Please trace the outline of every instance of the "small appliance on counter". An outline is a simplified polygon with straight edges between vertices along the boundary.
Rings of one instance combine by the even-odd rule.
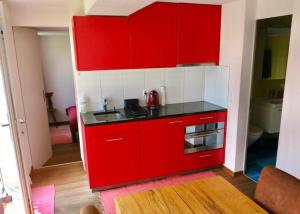
[[[124,109],[126,114],[132,117],[143,117],[148,115],[148,111],[139,105],[139,100],[137,99],[125,99],[124,102]]]
[[[148,93],[148,97],[147,104],[148,108],[152,109],[156,109],[159,108],[159,93],[157,91],[153,90]]]

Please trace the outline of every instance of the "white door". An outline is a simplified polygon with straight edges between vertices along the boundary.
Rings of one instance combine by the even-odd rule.
[[[0,138],[1,136],[0,145],[0,198],[7,203],[1,204],[0,202],[0,213],[3,212],[4,204],[6,204],[4,214],[25,213],[30,213],[30,205],[27,203],[30,198],[29,192],[30,188],[26,182],[26,174],[22,162],[22,158],[20,154],[20,149],[18,141],[16,124],[13,123],[14,113],[12,105],[10,90],[6,67],[5,52],[2,37],[0,40]],[[7,101],[11,100],[9,101],[10,106],[8,107]]]
[[[25,113],[25,119],[27,130],[32,160],[33,168],[39,168],[43,166],[46,161],[52,156],[52,150],[50,137],[49,126],[45,96],[42,68],[42,63],[39,39],[37,34],[37,30],[29,28],[16,27],[13,28],[15,47],[19,74],[21,85],[22,95]]]

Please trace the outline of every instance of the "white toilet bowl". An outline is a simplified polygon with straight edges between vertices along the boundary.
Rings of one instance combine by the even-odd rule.
[[[263,133],[263,130],[260,128],[256,126],[252,126],[250,125],[248,132],[248,140],[247,145],[248,147],[252,145],[258,140],[259,140]]]

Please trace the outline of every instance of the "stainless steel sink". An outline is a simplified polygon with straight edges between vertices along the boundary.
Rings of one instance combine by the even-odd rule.
[[[120,112],[118,111],[109,111],[105,112],[98,112],[93,114],[95,117],[97,121],[110,121],[120,119],[122,116]]]

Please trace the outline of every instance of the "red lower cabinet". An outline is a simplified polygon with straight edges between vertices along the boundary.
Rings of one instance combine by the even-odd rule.
[[[202,169],[209,167],[220,165],[224,163],[224,149],[217,149],[219,150],[214,150],[202,152],[195,153],[193,154],[185,155],[184,160],[184,170],[187,171]]]
[[[91,188],[96,188],[110,186],[124,183],[137,180],[139,179],[140,171],[139,173],[140,153],[138,139],[137,134],[131,133],[116,134],[104,137],[94,137],[90,138],[89,147],[89,174],[90,184]]]
[[[166,140],[167,148],[165,154],[166,155],[168,160],[167,164],[167,168],[166,170],[167,174],[171,174],[178,173],[183,171],[184,146],[184,119],[183,117],[181,118],[174,118],[166,120],[165,121],[165,128]]]
[[[139,123],[139,132],[141,148],[141,174],[143,179],[157,177],[164,175],[166,175],[167,171],[167,164],[168,160],[166,154],[168,152],[168,148],[165,135],[165,124],[163,120],[151,120],[149,121],[144,121]]]
[[[91,189],[102,188],[107,188],[111,186],[120,185],[141,180],[181,173],[185,171],[190,171],[203,169],[208,167],[220,165],[224,163],[224,153],[225,149],[219,149],[208,151],[189,154],[184,155],[185,130],[187,126],[206,123],[226,121],[226,112],[220,113],[198,114],[191,116],[184,116],[165,119],[147,120],[146,121],[122,123],[107,125],[92,126],[84,127],[83,136],[84,134],[84,147],[86,164]]]

